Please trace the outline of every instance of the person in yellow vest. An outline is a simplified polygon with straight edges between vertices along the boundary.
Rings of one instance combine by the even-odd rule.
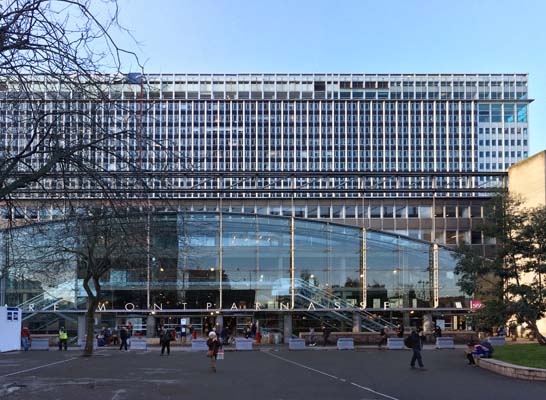
[[[63,347],[66,352],[67,348],[68,335],[64,327],[61,327],[59,331],[58,338],[59,336],[59,351],[61,351]]]

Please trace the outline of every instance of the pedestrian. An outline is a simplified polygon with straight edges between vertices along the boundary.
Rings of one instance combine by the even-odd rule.
[[[442,331],[440,326],[438,325],[436,325],[434,329],[434,337],[437,338],[441,337],[442,335]]]
[[[22,344],[24,351],[28,351],[31,345],[31,338],[30,331],[27,325],[24,325],[21,332],[21,338]]]
[[[516,341],[517,339],[517,324],[513,321],[512,321],[509,326],[509,333],[512,341]]]
[[[112,344],[116,346],[119,344],[119,334],[118,330],[114,327],[114,329],[112,329]]]
[[[397,329],[397,337],[399,338],[403,338],[404,334],[404,325],[402,324],[398,324]]]
[[[230,335],[229,330],[227,326],[223,326],[220,332],[220,338],[223,345],[228,345],[229,343],[229,337]]]
[[[221,344],[217,337],[216,332],[212,331],[209,334],[209,339],[208,337],[207,344],[208,348],[207,355],[210,359],[211,366],[211,370],[212,372],[216,372],[216,362],[218,351],[221,347]]]
[[[497,336],[506,336],[506,327],[503,325],[502,325],[497,328]]]
[[[67,349],[68,335],[64,327],[61,327],[58,334],[59,351],[62,351],[63,347],[64,347],[65,352]]]
[[[315,329],[311,327],[309,333],[309,338],[310,346],[315,346],[316,344]]]
[[[383,345],[387,345],[388,333],[388,328],[389,327],[385,326],[381,329],[380,334],[380,338],[379,344],[378,346],[381,350]]]
[[[197,332],[193,327],[191,324],[188,326],[188,330],[190,334],[190,336],[192,340],[197,339]]]
[[[249,324],[245,327],[244,334],[245,338],[248,339],[250,338],[251,334],[251,325]]]
[[[120,338],[121,342],[119,350],[121,351],[123,347],[126,351],[128,350],[127,345],[127,340],[129,336],[127,328],[124,326],[122,326],[120,330]]]
[[[415,369],[416,360],[421,370],[425,370],[421,355],[422,345],[422,340],[416,329],[413,329],[411,333],[409,338],[409,342],[411,345],[412,351],[413,353],[410,365],[412,369]]]
[[[484,341],[478,344],[470,343],[469,342],[468,347],[466,354],[468,361],[468,365],[475,365],[475,358],[490,358],[493,353],[493,347],[488,341]]]
[[[324,323],[322,327],[323,341],[323,346],[326,346],[327,342],[328,344],[328,339],[330,335],[331,331],[329,327],[325,324]]]
[[[170,330],[163,327],[161,331],[160,338],[161,350],[161,354],[159,355],[163,356],[164,354],[165,349],[167,349],[167,355],[170,355],[170,342],[172,339],[172,334]]]

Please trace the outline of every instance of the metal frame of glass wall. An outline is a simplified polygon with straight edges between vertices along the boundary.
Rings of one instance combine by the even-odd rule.
[[[149,234],[150,254],[112,267],[102,280],[101,312],[207,312],[211,311],[264,312],[272,311],[385,310],[468,309],[468,301],[456,285],[455,264],[452,251],[434,244],[405,237],[356,227],[290,217],[213,212],[178,212],[152,215],[138,220],[143,234]],[[63,271],[52,276],[43,267],[48,261],[43,251],[34,260],[28,243],[39,243],[43,246],[59,242],[55,227],[64,222],[50,222],[45,230],[42,223],[2,232],[2,261],[10,260],[5,296],[7,304],[28,307],[32,304],[35,311],[56,309],[65,312],[84,312],[86,299],[76,259],[67,263]]]

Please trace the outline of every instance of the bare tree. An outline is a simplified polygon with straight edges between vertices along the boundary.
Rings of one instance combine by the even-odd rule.
[[[124,127],[104,129],[104,119],[110,115],[98,101],[109,97],[110,84],[120,70],[123,56],[130,53],[119,48],[111,36],[111,30],[117,27],[117,3],[113,0],[97,2],[108,15],[99,17],[94,14],[89,0],[13,0],[0,4],[0,98],[2,110],[6,116],[0,148],[0,200],[6,200],[26,190],[51,189],[51,177],[46,184],[48,174],[71,173],[73,177],[78,172],[85,174],[96,170],[96,159],[110,155],[121,156],[112,150],[122,146],[120,141],[131,141],[131,129]],[[77,101],[84,98],[91,103],[84,106]],[[104,75],[105,70],[113,74]],[[125,162],[131,162],[125,157]]]
[[[146,223],[142,217],[114,215],[111,211],[97,209],[91,211],[89,216],[78,220],[75,231],[74,246],[61,249],[64,254],[73,254],[77,261],[78,274],[83,280],[83,287],[87,295],[86,328],[87,336],[84,351],[84,356],[92,356],[94,337],[94,316],[102,297],[102,287],[101,280],[115,265],[126,265],[132,261],[140,260],[140,264],[146,264],[145,260],[147,256],[146,247],[146,236],[141,234]]]
[[[140,110],[128,109],[115,100],[119,94],[115,88],[130,87],[142,90],[140,74],[121,74],[123,60],[128,57],[139,66],[135,53],[119,48],[112,36],[117,30],[126,33],[118,23],[118,5],[116,0],[8,0],[0,3],[0,154],[0,201],[6,217],[3,227],[9,230],[2,235],[2,265],[0,269],[0,298],[5,295],[6,276],[16,263],[10,258],[13,226],[34,222],[35,215],[24,214],[22,204],[32,204],[34,208],[57,207],[67,220],[54,229],[64,226],[63,235],[56,237],[47,233],[51,226],[36,226],[42,233],[43,242],[16,240],[20,255],[15,270],[53,280],[70,272],[70,264],[85,265],[84,287],[88,295],[87,321],[92,320],[100,295],[100,279],[121,254],[121,247],[128,248],[121,233],[131,226],[124,215],[127,208],[122,189],[128,186],[146,187],[139,179],[143,142],[141,126],[142,106]],[[93,324],[88,324],[88,341],[93,339]],[[120,171],[128,173],[121,180],[118,175]],[[18,230],[17,236],[25,235],[25,230]]]

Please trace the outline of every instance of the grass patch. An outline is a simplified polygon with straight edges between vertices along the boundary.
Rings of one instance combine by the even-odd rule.
[[[493,358],[499,360],[518,365],[536,368],[541,368],[546,369],[546,346],[542,346],[538,344],[535,343],[531,344],[518,344],[502,346],[498,346],[494,348]]]

